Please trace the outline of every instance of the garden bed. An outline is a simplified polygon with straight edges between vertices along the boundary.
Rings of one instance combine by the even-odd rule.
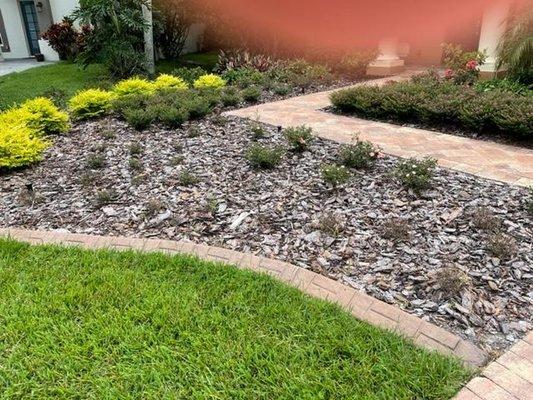
[[[0,225],[99,234],[185,239],[281,259],[324,274],[427,319],[491,350],[504,349],[531,328],[532,306],[533,256],[532,221],[526,210],[527,190],[444,169],[437,169],[432,188],[417,196],[403,188],[390,174],[399,160],[388,156],[380,158],[373,168],[356,172],[349,182],[334,191],[322,181],[320,170],[323,164],[337,161],[338,143],[315,138],[308,151],[301,154],[287,152],[280,165],[269,171],[254,170],[245,158],[248,147],[254,140],[264,144],[287,146],[284,137],[276,128],[234,118],[213,116],[205,120],[187,122],[179,129],[171,130],[155,125],[141,133],[113,117],[77,124],[69,134],[57,137],[41,163],[25,170],[15,171],[0,176]]]

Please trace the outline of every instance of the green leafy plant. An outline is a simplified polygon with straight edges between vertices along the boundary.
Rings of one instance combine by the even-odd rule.
[[[206,70],[200,67],[196,67],[192,68],[188,67],[180,67],[172,71],[172,74],[181,78],[190,85],[191,85],[198,79],[203,76],[209,73]]]
[[[354,78],[360,78],[366,75],[366,71],[368,66],[378,55],[378,51],[374,49],[364,50],[353,51],[343,56],[338,67],[340,71]]]
[[[189,112],[185,108],[181,108],[165,107],[159,112],[158,116],[158,120],[168,127],[173,129],[181,126],[184,122],[188,120],[189,116]]]
[[[155,91],[155,87],[153,83],[143,78],[137,77],[134,77],[120,81],[116,84],[113,89],[114,93],[120,96],[129,95],[150,95]]]
[[[285,137],[294,152],[302,152],[308,149],[309,145],[311,144],[314,139],[312,132],[312,128],[305,126],[299,126],[295,127],[290,127],[284,130],[284,135]]]
[[[446,43],[442,44],[443,54],[443,64],[446,66],[445,77],[452,80],[458,84],[473,84],[477,79],[479,75],[479,71],[478,67],[484,63],[486,59],[486,55],[484,52],[476,51],[465,52],[460,45]]]
[[[58,134],[66,132],[70,128],[68,114],[60,110],[49,98],[39,97],[24,102],[21,106],[12,108],[0,114],[0,125],[12,125],[17,126],[22,124],[26,126],[32,131],[34,135],[43,135]]]
[[[505,67],[508,73],[512,78],[529,85],[533,84],[533,12],[530,8],[521,12],[514,12],[510,17],[506,24],[506,28],[498,49],[498,59],[497,68]]]
[[[256,143],[251,145],[248,149],[246,153],[246,159],[249,161],[253,168],[260,169],[271,169],[278,165],[281,161],[284,154],[283,148],[278,147],[270,147]]]
[[[92,153],[87,157],[86,166],[89,169],[100,169],[104,167],[106,163],[106,160],[104,155],[100,153]]]
[[[399,181],[406,187],[412,189],[416,194],[427,188],[430,187],[435,168],[437,164],[436,160],[431,158],[427,158],[420,160],[413,158],[400,161],[395,169],[394,174]]]
[[[221,101],[224,106],[229,107],[235,106],[239,104],[241,101],[241,96],[238,90],[234,87],[230,86],[225,88],[222,92],[221,97]]]
[[[323,165],[321,168],[321,172],[322,178],[324,182],[330,185],[335,189],[339,186],[344,184],[348,182],[351,177],[350,172],[345,168],[347,167],[336,165],[331,164],[327,165]]]
[[[339,157],[342,164],[350,168],[367,168],[373,165],[378,158],[380,153],[379,148],[369,141],[361,141],[358,137],[355,142],[356,143],[342,146],[339,153]]]
[[[110,75],[116,78],[122,78],[144,73],[146,68],[143,37],[145,26],[145,21],[142,14],[142,6],[145,0],[123,0],[119,1],[99,0],[79,0],[79,6],[71,16],[81,24],[94,27],[85,34],[83,50],[79,53],[77,58],[78,62],[84,66],[96,63],[100,63],[105,65]]]

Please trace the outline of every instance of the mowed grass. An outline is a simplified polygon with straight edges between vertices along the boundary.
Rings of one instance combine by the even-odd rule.
[[[3,238],[0,242],[0,399],[450,399],[471,375],[458,361],[419,349],[396,336],[358,321],[335,306],[309,297],[266,276],[202,261],[192,257],[128,252],[96,251],[46,246],[33,247]]]
[[[60,91],[64,93],[68,99],[78,91],[86,88],[100,86],[108,84],[108,78],[105,69],[99,65],[90,65],[87,69],[82,69],[76,64],[64,62],[57,62],[59,63],[34,68],[19,72],[15,72],[4,76],[0,76],[0,111],[28,99],[44,95],[49,95],[51,91]]]

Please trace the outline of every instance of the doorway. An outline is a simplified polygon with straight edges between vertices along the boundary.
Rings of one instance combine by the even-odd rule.
[[[40,53],[40,50],[38,42],[40,35],[37,14],[34,2],[29,0],[20,1],[21,11],[25,27],[26,34],[31,55],[34,55]]]

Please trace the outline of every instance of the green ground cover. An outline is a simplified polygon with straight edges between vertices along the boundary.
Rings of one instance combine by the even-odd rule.
[[[129,252],[93,251],[47,246],[35,247],[0,238],[0,399],[305,399],[450,399],[471,374],[456,361],[415,347],[403,339],[358,321],[334,305],[311,298],[269,277],[189,257]]]

